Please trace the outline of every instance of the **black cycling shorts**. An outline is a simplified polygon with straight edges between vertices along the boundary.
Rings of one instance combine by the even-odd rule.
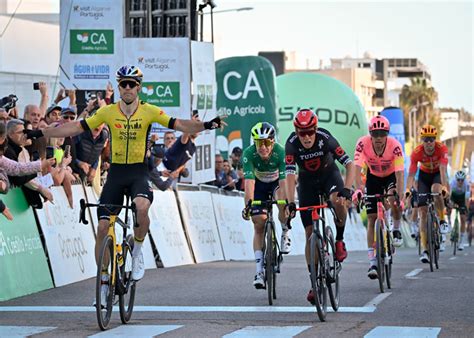
[[[435,173],[427,173],[420,170],[419,174],[418,183],[418,192],[419,194],[423,194],[431,192],[432,186],[433,184],[437,183],[441,184],[440,172],[439,171]],[[427,204],[427,196],[418,196],[418,205],[419,207],[426,206]]]
[[[112,164],[109,170],[108,176],[100,197],[100,203],[122,205],[124,204],[124,197],[126,194],[130,195],[132,201],[137,197],[143,197],[148,199],[152,204],[153,198],[153,192],[149,180],[148,168],[147,168],[146,164],[140,163],[135,164]],[[99,207],[97,211],[98,217],[100,219],[109,219],[110,212],[105,208]],[[120,209],[113,210],[113,214],[117,214],[120,213]]]
[[[396,188],[396,177],[395,172],[385,177],[379,177],[371,174],[369,170],[367,174],[366,187],[366,195],[383,194],[388,193],[389,190]],[[377,214],[377,198],[366,198],[365,200],[366,210],[367,214]]]
[[[466,215],[467,213],[467,209],[465,201],[466,201],[465,194],[466,193],[458,194],[451,192],[450,199],[453,203],[457,205],[460,213],[462,215]]]
[[[344,187],[344,183],[340,172],[336,165],[334,164],[323,173],[316,175],[312,174],[311,176],[307,175],[300,175],[298,181],[298,188],[299,206],[303,207],[315,205],[320,205],[320,196],[324,195],[328,198],[332,193],[341,191]],[[311,211],[301,211],[300,216],[304,227],[312,226],[312,222]]]
[[[272,196],[273,191],[279,186],[279,180],[273,181],[275,182],[265,183],[255,178],[254,196],[254,200],[260,200],[262,201],[269,200]],[[251,206],[251,216],[254,216],[267,213],[267,209],[262,206]]]

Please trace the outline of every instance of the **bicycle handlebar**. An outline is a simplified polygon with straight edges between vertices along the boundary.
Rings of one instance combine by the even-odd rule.
[[[85,209],[89,207],[103,207],[109,210],[113,208],[119,208],[130,209],[134,214],[136,211],[136,206],[134,202],[132,202],[130,206],[118,205],[112,204],[96,203],[98,204],[91,203],[87,203],[84,199],[80,199],[80,217],[79,222],[83,223],[83,224],[87,225],[88,223],[87,219],[85,217]]]
[[[303,207],[296,208],[297,211],[312,211],[314,210],[328,208],[331,212],[336,223],[340,223],[340,219],[338,218],[334,208],[334,206],[330,200],[329,199],[323,204],[319,205],[315,205],[311,206]]]
[[[253,200],[251,204],[252,206],[269,205],[274,205],[272,204],[281,205],[286,205],[288,202],[285,200]]]
[[[374,195],[363,194],[356,205],[357,213],[360,213],[361,208],[364,204],[365,205],[364,199],[367,198],[376,198],[378,202],[379,201],[389,197],[395,197],[395,201],[398,202],[400,201],[399,195],[395,192],[394,192],[390,194],[372,194]]]

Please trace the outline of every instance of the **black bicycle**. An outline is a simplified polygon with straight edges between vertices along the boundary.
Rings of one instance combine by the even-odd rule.
[[[275,200],[273,197],[268,200],[255,200],[251,202],[251,206],[263,206],[267,212],[267,218],[264,227],[264,236],[263,253],[265,287],[267,289],[269,305],[273,305],[273,300],[277,298],[276,293],[276,274],[280,272],[280,265],[283,259],[277,239],[276,235],[275,224],[273,218],[273,205],[287,205],[287,200]]]
[[[427,216],[427,236],[429,261],[430,267],[430,271],[433,272],[434,270],[434,265],[439,270],[439,253],[441,241],[440,224],[439,220],[437,216],[433,197],[443,195],[439,193],[431,193],[418,193],[418,196],[427,198],[427,205],[428,209]]]
[[[119,298],[119,304],[120,316],[122,323],[127,324],[131,318],[133,310],[136,288],[136,283],[131,277],[132,269],[133,235],[127,235],[127,231],[130,227],[128,220],[128,210],[132,211],[133,224],[136,224],[136,209],[133,201],[130,206],[130,197],[127,195],[127,201],[125,206],[108,204],[96,204],[88,203],[83,199],[80,200],[80,221],[84,224],[89,224],[85,217],[85,209],[91,207],[104,207],[110,212],[110,216],[108,232],[102,243],[98,260],[96,280],[96,312],[98,324],[101,330],[106,330],[110,321],[116,294]],[[115,224],[119,224],[123,229],[123,234],[121,242],[117,242],[115,231]],[[121,208],[125,208],[125,222],[115,213]],[[102,297],[102,290],[103,286],[107,288],[104,300]]]
[[[330,200],[323,203],[323,197],[319,195],[320,204],[311,206],[297,208],[298,211],[311,211],[312,223],[312,233],[310,237],[310,274],[314,301],[319,319],[325,322],[327,311],[327,293],[334,311],[338,311],[340,298],[339,283],[339,275],[341,268],[341,264],[337,261],[334,238],[332,230],[326,223],[324,212],[324,208],[328,208],[332,213],[336,223],[338,223],[338,219],[335,213],[334,208]]]

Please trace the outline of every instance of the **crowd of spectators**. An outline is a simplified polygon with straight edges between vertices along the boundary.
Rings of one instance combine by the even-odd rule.
[[[215,159],[215,180],[207,183],[213,185],[226,190],[235,190],[244,191],[244,176],[242,164],[241,160],[242,154],[242,149],[239,147],[234,147],[228,159],[224,159],[224,157],[220,154],[216,152]]]

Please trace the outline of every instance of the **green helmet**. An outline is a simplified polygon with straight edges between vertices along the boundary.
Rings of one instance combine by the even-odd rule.
[[[256,140],[267,139],[274,139],[276,131],[273,125],[267,122],[258,122],[251,130],[251,134],[254,141]]]

